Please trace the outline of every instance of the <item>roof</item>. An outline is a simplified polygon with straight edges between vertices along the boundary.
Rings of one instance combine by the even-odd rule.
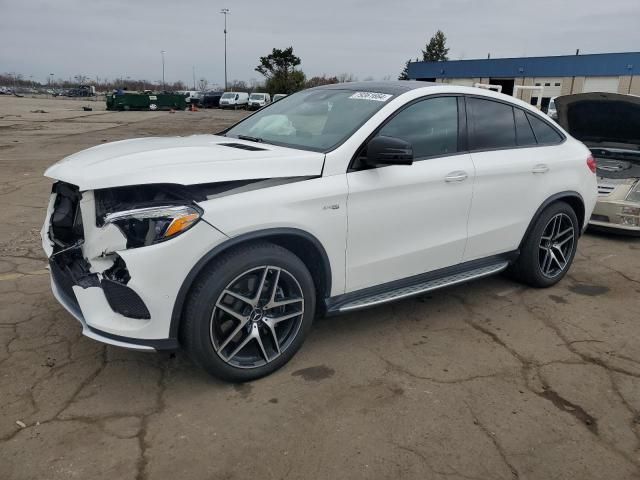
[[[426,78],[467,78],[490,77],[558,77],[581,76],[612,76],[631,75],[640,72],[640,52],[627,52],[625,53],[613,53],[578,55],[555,56],[465,60],[438,62],[413,62],[409,64],[409,77],[413,79]]]
[[[321,86],[316,88],[321,89],[361,91],[381,93],[395,95],[399,95],[418,88],[422,88],[432,86],[437,86],[437,84],[430,82],[410,80],[405,80],[387,81],[377,82],[373,81],[351,82],[332,84]]]

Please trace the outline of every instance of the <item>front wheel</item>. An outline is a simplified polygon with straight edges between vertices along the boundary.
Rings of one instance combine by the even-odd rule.
[[[279,246],[265,242],[245,246],[223,255],[209,265],[196,281],[187,303],[182,334],[183,343],[192,359],[212,375],[233,382],[249,381],[270,374],[288,362],[302,344],[311,326],[315,310],[315,290],[312,277],[303,262],[291,252]]]
[[[573,261],[576,252],[579,233],[579,226],[577,217],[572,207],[564,202],[557,202],[545,209],[538,217],[523,244],[520,256],[511,268],[511,273],[518,279],[532,286],[540,288],[550,287],[558,282],[565,276]]]

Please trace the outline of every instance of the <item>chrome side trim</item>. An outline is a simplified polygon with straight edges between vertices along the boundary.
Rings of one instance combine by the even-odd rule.
[[[361,299],[355,300],[339,308],[338,312],[344,312],[372,306],[398,300],[404,298],[421,294],[430,291],[462,283],[501,272],[509,266],[509,262],[504,261],[499,263],[457,274],[447,276],[437,279],[419,283],[408,287],[404,287]]]

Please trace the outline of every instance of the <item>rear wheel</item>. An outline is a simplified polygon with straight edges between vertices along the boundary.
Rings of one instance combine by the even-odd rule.
[[[154,111],[158,109],[158,108],[157,104],[153,103],[152,102],[149,106],[149,110]]]
[[[533,227],[524,242],[520,256],[510,270],[516,278],[534,287],[550,287],[562,279],[572,264],[576,252],[579,229],[577,217],[573,209],[566,202],[557,202],[545,209],[535,222]]]
[[[271,243],[259,243],[240,248],[222,256],[211,264],[196,282],[187,304],[182,334],[185,347],[193,360],[214,376],[230,381],[239,382],[252,380],[268,374],[280,368],[292,357],[302,344],[311,326],[315,310],[315,290],[312,278],[304,263],[290,251]]]

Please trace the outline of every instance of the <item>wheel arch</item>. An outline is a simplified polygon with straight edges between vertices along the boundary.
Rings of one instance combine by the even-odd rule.
[[[522,249],[523,244],[541,213],[552,204],[561,201],[568,203],[573,209],[577,216],[580,227],[579,234],[581,234],[584,228],[585,216],[585,206],[583,198],[577,191],[563,191],[555,194],[546,199],[537,210],[533,216],[520,242],[519,248]]]
[[[322,298],[330,295],[332,278],[331,267],[327,253],[320,241],[313,235],[303,230],[294,228],[271,228],[239,235],[231,238],[213,248],[198,261],[185,278],[180,288],[173,307],[169,332],[169,338],[178,338],[179,330],[187,297],[192,286],[198,276],[208,264],[221,254],[241,245],[257,241],[267,241],[278,245],[290,251],[296,255],[305,263],[313,278],[316,289],[317,299],[317,306],[323,305]]]

